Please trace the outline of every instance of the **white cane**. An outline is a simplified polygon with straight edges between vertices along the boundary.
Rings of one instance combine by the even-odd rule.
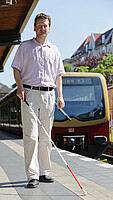
[[[61,108],[59,109],[63,114],[63,115],[67,117],[70,121],[72,120],[65,111]],[[55,102],[56,107],[57,105],[57,103]]]
[[[25,102],[29,107],[31,111],[33,116],[34,116],[35,120],[36,118],[41,127],[49,138],[54,147],[61,158],[67,167],[70,172],[77,183],[85,196],[87,195],[87,193],[83,188],[77,179],[72,171],[67,163],[58,149],[49,135],[45,128],[41,122],[38,118],[34,111],[27,101],[25,98]]]

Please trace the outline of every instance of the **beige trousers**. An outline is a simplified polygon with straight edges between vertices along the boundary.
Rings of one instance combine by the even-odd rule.
[[[23,127],[23,136],[24,146],[25,164],[26,172],[28,180],[29,181],[32,179],[39,179],[40,174],[41,175],[49,175],[51,167],[50,157],[51,149],[51,143],[49,138],[40,126],[37,121],[33,116],[32,113],[26,103],[21,102],[22,119]],[[32,108],[37,116],[44,126],[50,136],[51,136],[51,131],[53,123],[55,106],[55,93],[54,89],[51,91],[42,91],[26,89],[25,88],[26,98],[29,104]]]

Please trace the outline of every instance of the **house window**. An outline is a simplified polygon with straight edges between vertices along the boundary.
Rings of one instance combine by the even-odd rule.
[[[86,44],[86,52],[88,52],[88,44]]]
[[[102,43],[106,42],[105,41],[105,35],[102,35]]]

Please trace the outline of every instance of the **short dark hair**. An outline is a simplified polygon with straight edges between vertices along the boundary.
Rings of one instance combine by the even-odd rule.
[[[36,23],[37,19],[41,19],[40,18],[44,19],[48,19],[49,21],[49,28],[51,25],[51,17],[49,15],[42,13],[38,14],[35,18],[34,22],[34,26],[36,26]]]

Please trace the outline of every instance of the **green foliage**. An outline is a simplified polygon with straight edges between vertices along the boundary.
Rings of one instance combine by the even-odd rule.
[[[72,64],[64,64],[64,68],[66,72],[72,72],[73,71]]]
[[[82,66],[76,67],[74,71],[81,72],[89,72],[96,73],[100,73],[105,77],[107,82],[108,82],[109,76],[109,75],[113,75],[113,55],[112,55],[109,53],[107,53],[107,54],[103,56],[101,60],[97,61],[97,63],[96,67],[92,67],[92,68],[88,66]]]
[[[103,65],[104,64],[100,64],[98,65],[97,66],[97,67],[90,70],[90,72],[96,73],[100,73],[105,77],[106,77],[106,73],[107,71]],[[109,70],[108,71],[109,73]]]
[[[75,72],[77,71],[78,72],[89,72],[89,66],[79,66],[81,67],[76,67]]]

